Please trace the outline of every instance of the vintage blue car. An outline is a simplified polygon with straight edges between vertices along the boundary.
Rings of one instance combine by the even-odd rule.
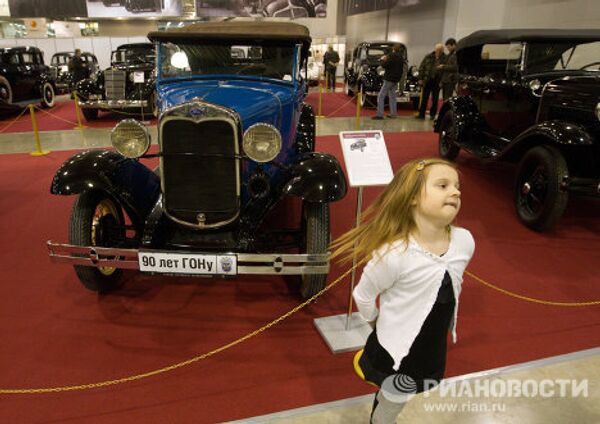
[[[231,276],[238,274],[273,274],[301,276],[300,293],[306,299],[323,289],[329,268],[329,203],[343,198],[347,190],[345,176],[335,156],[315,152],[315,126],[313,110],[304,101],[306,90],[306,64],[311,40],[307,28],[297,24],[278,22],[210,22],[162,32],[151,32],[148,37],[157,44],[158,153],[148,154],[150,136],[144,123],[131,119],[121,120],[112,131],[112,143],[116,150],[93,150],[77,154],[63,164],[52,181],[51,193],[63,195],[78,194],[71,217],[69,244],[48,243],[53,261],[72,263],[81,282],[89,289],[104,292],[118,287],[122,269],[127,268],[159,274]],[[270,210],[293,198],[298,209],[297,220],[292,228],[277,228],[268,221]],[[159,157],[158,169],[147,168],[139,159]]]

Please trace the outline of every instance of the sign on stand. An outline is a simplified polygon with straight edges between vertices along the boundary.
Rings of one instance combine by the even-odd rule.
[[[364,187],[387,185],[393,178],[393,171],[389,159],[383,133],[381,130],[369,130],[365,131],[342,131],[339,135],[350,186],[357,187],[356,226],[359,226],[362,207],[362,193]],[[347,352],[359,349],[365,344],[366,340],[372,329],[357,313],[352,313],[352,293],[355,281],[356,258],[354,258],[350,289],[348,313],[314,319],[315,326],[333,353]]]

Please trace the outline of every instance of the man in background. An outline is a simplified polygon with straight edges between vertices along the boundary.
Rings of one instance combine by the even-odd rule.
[[[324,66],[326,81],[326,88],[335,91],[336,71],[337,66],[340,60],[338,53],[334,50],[332,46],[328,46],[328,51],[324,54],[323,61]]]
[[[390,54],[381,57],[381,65],[384,69],[383,84],[378,95],[377,114],[371,119],[379,120],[383,119],[384,113],[385,96],[389,97],[389,113],[388,118],[397,118],[397,94],[396,89],[398,82],[402,80],[404,68],[404,60],[400,52],[401,46],[395,43]]]
[[[458,79],[458,70],[456,52],[456,48],[457,44],[455,38],[450,38],[445,41],[445,46],[448,52],[445,58],[445,63],[438,66],[438,70],[442,73],[441,79],[442,97],[444,101],[445,101],[453,95]]]
[[[433,120],[437,113],[441,75],[442,73],[438,66],[445,63],[444,46],[440,43],[435,45],[434,51],[426,55],[422,61],[419,68],[419,84],[422,88],[422,93],[418,117],[418,119],[424,119],[430,95],[432,102],[430,112],[430,116]]]
[[[83,79],[87,78],[87,65],[83,60],[81,56],[81,50],[76,48],[75,54],[70,60],[68,64],[69,71],[72,75],[72,82],[73,86],[78,82]]]

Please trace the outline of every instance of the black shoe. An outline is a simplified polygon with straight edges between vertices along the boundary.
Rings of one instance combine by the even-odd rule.
[[[372,116],[371,119],[374,120],[382,120],[384,119],[383,116],[382,116],[374,115],[376,116]]]
[[[420,115],[416,115],[415,118],[418,119],[424,120],[425,118],[425,116]]]
[[[397,117],[397,115],[387,115],[386,117],[389,119],[396,119]]]

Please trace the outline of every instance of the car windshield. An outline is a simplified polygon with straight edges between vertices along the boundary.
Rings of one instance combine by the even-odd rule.
[[[60,65],[63,64],[67,64],[69,60],[70,57],[69,56],[61,55],[59,56],[53,56],[52,60],[52,64]]]
[[[213,44],[181,43],[165,43],[160,45],[159,50],[161,78],[186,78],[209,75],[242,75],[292,81],[294,57],[294,47],[288,44],[283,46],[273,45],[246,45],[226,43]]]
[[[153,63],[155,59],[154,49],[151,47],[132,47],[134,48],[120,49],[117,50],[112,53],[112,62],[115,63],[133,64],[138,63]]]
[[[600,41],[578,43],[574,42],[568,43],[531,43],[527,45],[526,64],[526,69],[529,74],[566,71],[589,71],[600,72]]]

